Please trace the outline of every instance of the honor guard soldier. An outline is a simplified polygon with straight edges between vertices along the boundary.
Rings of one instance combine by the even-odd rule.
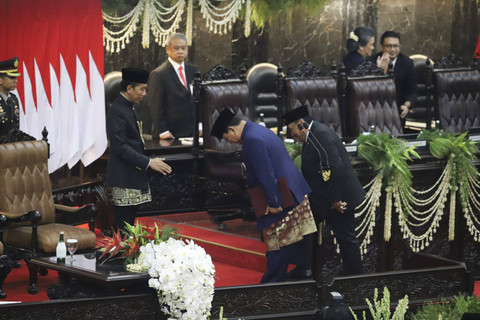
[[[0,62],[0,136],[8,134],[11,130],[19,128],[19,102],[17,96],[10,92],[16,89],[18,78],[21,74],[17,71],[19,58],[15,57],[8,60]]]

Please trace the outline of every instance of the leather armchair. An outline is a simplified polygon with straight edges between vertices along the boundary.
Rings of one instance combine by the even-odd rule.
[[[210,179],[216,180],[222,182],[232,182],[238,185],[240,189],[244,191],[245,187],[244,182],[244,171],[240,157],[241,145],[229,143],[223,139],[220,141],[215,137],[211,136],[211,129],[219,114],[224,108],[228,108],[235,113],[247,119],[249,115],[248,102],[248,89],[247,84],[239,80],[228,80],[226,81],[207,83],[202,84],[200,90],[200,109],[202,113],[203,124],[204,166],[204,175]],[[224,228],[223,221],[238,218],[247,218],[248,212],[247,207],[240,210],[216,210],[210,209],[209,212],[212,216],[212,220],[220,224],[220,228]]]
[[[121,90],[121,86],[122,74],[120,71],[114,71],[107,74],[104,79],[105,100],[105,104],[107,107],[107,113],[114,101],[118,96]]]
[[[394,136],[402,135],[403,131],[395,98],[395,85],[393,79],[384,76],[382,77],[349,78],[347,82],[347,107],[346,111],[347,117],[347,136],[355,138],[360,134],[370,131],[370,126],[375,126],[375,133],[388,133]]]
[[[407,121],[418,122],[420,128],[420,124],[426,124],[427,120],[427,81],[431,81],[431,72],[427,75],[427,67],[432,69],[433,61],[424,55],[416,54],[409,57],[413,60],[415,73],[417,81],[417,98],[410,112],[407,116]],[[434,116],[434,111],[432,107],[431,110],[430,116],[432,117]],[[426,79],[428,75],[430,75],[430,79]],[[427,60],[429,61],[429,65],[427,66]],[[433,97],[429,98],[432,99]]]
[[[435,70],[433,78],[434,84],[434,105],[436,109],[437,118],[440,122],[441,128],[447,131],[454,132],[464,132],[474,127],[480,127],[480,71],[473,69],[452,69],[448,70]]]
[[[285,80],[286,91],[285,95],[287,112],[302,105],[307,105],[310,115],[313,119],[322,123],[333,130],[341,137],[342,133],[340,110],[337,86],[337,80],[327,77],[323,78],[311,79],[297,79],[293,78]]]
[[[0,299],[5,299],[8,295],[2,290],[3,284],[7,276],[11,270],[12,264],[11,259],[7,256],[3,254],[4,250],[4,247],[2,242],[0,241]],[[0,227],[4,225],[6,222],[6,217],[2,215],[0,215]],[[0,240],[1,240],[1,236],[0,235]]]
[[[248,71],[247,76],[249,99],[249,120],[257,122],[262,112],[264,115],[264,121],[267,127],[276,127],[278,123],[278,112],[277,77],[278,71],[275,65],[268,63],[261,63],[254,66]]]
[[[94,205],[88,205],[78,208],[69,207],[62,205],[54,205],[50,180],[47,164],[47,145],[45,141],[24,141],[0,145],[0,169],[2,173],[0,177],[0,214],[7,218],[6,224],[2,229],[3,242],[6,250],[12,258],[20,258],[25,260],[29,269],[30,279],[29,293],[33,294],[37,292],[37,278],[38,268],[29,263],[31,259],[40,255],[54,255],[61,230],[65,233],[65,239],[73,238],[78,239],[78,250],[92,249],[96,243],[96,237],[93,231],[96,209]],[[89,214],[89,230],[69,225],[56,223],[56,210],[60,210],[68,214]]]

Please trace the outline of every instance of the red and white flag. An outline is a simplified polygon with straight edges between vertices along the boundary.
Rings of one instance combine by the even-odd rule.
[[[48,137],[50,145],[49,173],[54,171],[67,163],[71,169],[80,159],[86,167],[103,154],[107,146],[105,123],[105,104],[103,79],[104,71],[103,30],[101,0],[41,0],[0,0],[0,9],[3,26],[0,30],[0,60],[5,60],[15,56],[19,58],[19,71],[22,75],[19,79],[17,90],[23,109],[20,119],[20,129],[37,138],[42,139],[41,132],[45,126],[49,132]]]

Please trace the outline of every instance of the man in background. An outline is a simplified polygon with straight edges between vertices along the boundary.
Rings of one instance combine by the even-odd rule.
[[[114,218],[114,230],[123,229],[126,222],[133,226],[138,205],[151,201],[151,195],[147,173],[149,168],[165,175],[171,173],[171,168],[159,158],[151,159],[144,155],[144,144],[134,109],[134,104],[138,104],[146,94],[146,90],[149,73],[145,70],[130,68],[123,68],[122,72],[121,93],[113,103],[107,117],[107,134],[110,144],[110,151],[107,168],[106,185],[112,188],[112,196],[115,207]]]
[[[372,62],[376,62],[378,67],[383,69],[387,75],[389,72],[389,64],[393,64],[395,86],[396,90],[396,100],[399,110],[402,126],[405,127],[406,117],[415,102],[416,98],[417,82],[412,59],[404,55],[400,51],[401,47],[400,40],[400,35],[394,31],[385,31],[381,37],[381,43],[382,51],[378,53],[370,58]]]
[[[152,138],[173,139],[183,137],[189,137],[193,136],[194,121],[194,107],[191,84],[194,78],[197,68],[185,62],[188,55],[188,47],[186,35],[179,33],[174,33],[168,36],[166,51],[168,56],[168,60],[151,72],[148,82],[149,91],[148,96],[148,105],[153,117],[153,123]]]
[[[8,134],[11,130],[19,128],[19,102],[17,96],[11,92],[16,89],[18,78],[21,74],[17,71],[19,61],[17,57],[16,57],[0,62],[0,136]]]

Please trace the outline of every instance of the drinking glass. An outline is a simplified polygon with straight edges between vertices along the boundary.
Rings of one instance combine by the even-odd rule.
[[[70,253],[71,257],[71,262],[75,261],[75,259],[73,257],[74,254],[77,249],[78,240],[76,239],[67,239],[66,244],[67,251]]]

